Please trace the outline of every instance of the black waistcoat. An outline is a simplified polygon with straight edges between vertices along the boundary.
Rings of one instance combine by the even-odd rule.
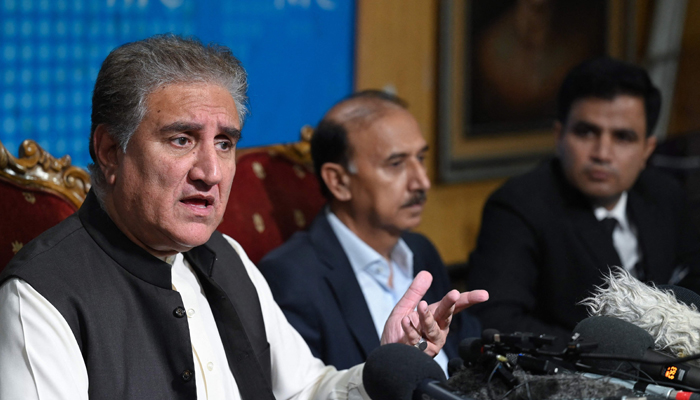
[[[196,399],[195,370],[187,319],[182,310],[183,302],[178,292],[172,290],[170,265],[154,257],[128,239],[99,206],[91,192],[78,212],[25,246],[0,275],[0,283],[11,277],[17,277],[27,282],[58,309],[72,330],[80,347],[88,371],[90,399]],[[257,293],[238,255],[219,232],[215,232],[207,243],[185,253],[200,281],[212,310],[230,365],[243,399],[272,399],[270,352]]]

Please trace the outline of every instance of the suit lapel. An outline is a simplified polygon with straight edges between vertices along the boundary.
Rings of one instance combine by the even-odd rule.
[[[586,198],[578,191],[567,182],[563,175],[559,161],[553,162],[553,172],[554,180],[562,197],[568,218],[572,224],[571,228],[580,240],[583,246],[594,261],[594,265],[600,270],[605,269],[609,267],[621,265],[621,261],[617,252],[614,247],[612,237],[609,237],[602,224],[596,219],[591,206]]]
[[[659,228],[665,226],[667,222],[660,219],[661,217],[657,211],[655,205],[644,200],[643,196],[633,189],[629,191],[628,204],[628,215],[630,219],[636,227],[637,231],[638,246],[641,249],[642,257],[641,261],[646,273],[646,280],[654,280],[666,275],[657,269],[665,267],[663,261],[664,245],[669,240],[662,234],[667,230]]]
[[[600,269],[605,269],[606,267],[621,266],[621,261],[617,252],[614,247],[612,237],[608,237],[608,233],[604,229],[603,224],[598,221],[590,208],[573,208],[568,211],[573,224],[573,228],[591,257],[596,261],[595,265]]]
[[[348,259],[340,243],[325,216],[326,211],[322,210],[314,221],[309,231],[312,244],[320,261],[328,268],[326,277],[329,285],[335,296],[335,300],[349,329],[361,348],[365,359],[370,351],[379,346],[380,344],[370,312],[356,277]]]

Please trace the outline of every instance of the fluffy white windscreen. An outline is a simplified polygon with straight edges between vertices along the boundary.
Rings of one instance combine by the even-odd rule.
[[[655,338],[655,349],[680,357],[686,356],[700,352],[700,314],[694,304],[690,306],[678,301],[671,290],[662,290],[653,285],[647,285],[635,278],[622,268],[614,267],[604,278],[604,284],[595,288],[592,296],[585,299],[580,303],[588,308],[589,316],[610,316],[632,323],[645,330]]]

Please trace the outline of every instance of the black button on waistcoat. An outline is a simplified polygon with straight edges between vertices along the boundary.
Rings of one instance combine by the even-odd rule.
[[[182,372],[181,376],[183,380],[183,381],[187,382],[191,380],[194,375],[194,373],[193,372],[189,370],[186,370]]]
[[[186,312],[184,308],[182,307],[178,307],[173,311],[173,315],[178,318],[183,318],[185,315],[186,317]]]

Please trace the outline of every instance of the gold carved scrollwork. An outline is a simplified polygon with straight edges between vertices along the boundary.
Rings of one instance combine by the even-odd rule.
[[[14,241],[11,243],[13,255],[14,254],[16,254],[23,247],[23,243],[22,243],[18,241]]]
[[[310,141],[313,134],[314,130],[311,126],[306,125],[301,128],[300,137],[300,141],[287,144],[281,144],[266,146],[262,148],[272,155],[279,155],[291,161],[296,164],[303,165],[309,172],[313,172],[313,164],[310,151]],[[238,156],[262,150],[262,149],[253,147],[239,150]]]
[[[254,226],[257,232],[259,233],[263,233],[265,229],[265,226],[264,221],[262,217],[259,213],[254,213],[253,216],[253,220]]]
[[[303,228],[306,224],[305,218],[303,212],[297,209],[294,209],[293,212],[295,223],[297,224],[298,228]]]
[[[255,175],[260,179],[264,179],[266,176],[264,168],[258,161],[252,163],[252,168],[254,172]]]
[[[33,140],[27,139],[21,145],[18,152],[19,157],[15,158],[0,141],[0,177],[22,187],[34,188],[55,193],[66,199],[77,208],[82,204],[90,188],[90,181],[89,174],[83,169],[71,165],[71,158],[67,155],[57,159],[43,149]]]

